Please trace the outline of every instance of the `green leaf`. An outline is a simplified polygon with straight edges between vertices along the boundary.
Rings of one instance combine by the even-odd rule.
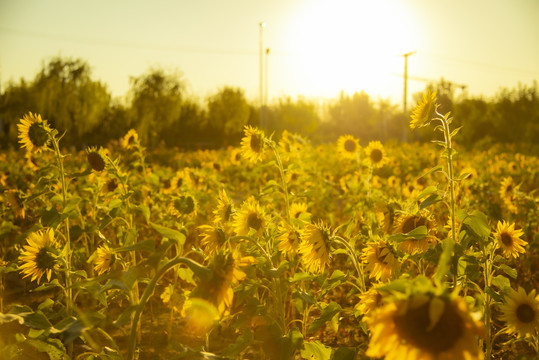
[[[57,210],[57,209],[53,207],[54,208],[43,210],[41,216],[41,222],[44,227],[50,227],[55,228],[62,222],[63,218]]]
[[[51,334],[61,334],[63,337],[63,343],[68,344],[81,335],[83,331],[87,328],[81,320],[73,318],[68,318],[61,321],[61,322],[51,329]]]
[[[517,278],[517,270],[512,268],[505,264],[501,264],[500,267],[502,270],[503,271],[512,278],[515,279]]]
[[[56,339],[50,339],[50,338],[45,341],[40,340],[36,339],[29,339],[25,342],[30,345],[40,352],[46,353],[50,360],[68,360],[69,358],[65,350],[65,348],[62,344],[60,340]]]
[[[140,211],[143,215],[147,223],[148,222],[149,224],[150,214],[150,210],[147,205],[141,204],[140,205],[132,206],[130,207],[134,210]]]
[[[328,347],[324,345],[319,341],[315,341],[311,342],[304,342],[304,348],[301,352],[302,359],[315,360],[330,360],[332,353],[332,348]]]
[[[307,330],[307,334],[311,334],[317,330],[328,321],[331,321],[333,317],[339,313],[342,309],[340,305],[335,302],[330,302],[322,311],[320,317],[312,322]]]
[[[503,291],[504,289],[509,288],[511,287],[510,280],[504,276],[502,275],[496,275],[492,280],[492,285]]]
[[[331,358],[331,360],[355,360],[357,356],[357,348],[340,347],[336,349]]]
[[[420,204],[420,210],[428,207],[442,200],[443,198],[438,194],[432,194]]]
[[[389,236],[389,240],[392,241],[397,242],[401,242],[408,239],[414,239],[419,240],[424,238],[428,235],[427,228],[426,226],[422,225],[405,234],[394,234]]]
[[[486,215],[479,211],[475,210],[469,214],[465,219],[464,217],[463,223],[469,227],[473,232],[476,235],[482,239],[487,239],[491,232],[490,228],[488,224],[488,219]]]
[[[453,251],[455,243],[451,238],[446,238],[448,239],[443,240],[443,250],[440,256],[437,268],[433,278],[437,284],[441,284],[443,279],[445,275],[449,272],[450,268]]]
[[[459,127],[455,129],[451,132],[451,137],[453,137],[464,127],[462,126]]]
[[[158,233],[164,237],[174,241],[178,242],[179,245],[183,245],[185,243],[185,239],[186,239],[184,234],[176,230],[161,226],[154,223],[150,223],[150,224]]]
[[[243,351],[250,345],[254,342],[254,337],[251,331],[246,331],[237,337],[235,342],[227,347],[223,354],[228,357],[237,358],[239,354]]]
[[[435,186],[429,186],[423,190],[416,198],[416,201],[418,201],[432,194],[437,192],[437,187]]]
[[[473,281],[477,280],[480,274],[479,263],[475,257],[471,256],[464,255],[459,258],[457,266],[458,275],[465,275]]]
[[[290,283],[293,283],[304,280],[312,280],[315,276],[315,275],[305,272],[296,272],[298,273],[294,273],[294,275],[289,280]]]
[[[416,180],[423,177],[427,176],[429,174],[443,170],[443,167],[439,165],[432,168],[425,173],[418,177]]]
[[[150,239],[149,240],[145,240],[140,242],[138,242],[132,245],[123,247],[115,250],[115,252],[139,251],[146,251],[153,252],[155,249],[155,241]]]

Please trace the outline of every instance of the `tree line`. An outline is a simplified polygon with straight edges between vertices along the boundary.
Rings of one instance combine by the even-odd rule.
[[[131,128],[136,129],[143,143],[152,149],[162,146],[187,149],[198,148],[217,148],[239,144],[245,125],[258,126],[277,137],[284,130],[300,134],[316,142],[335,141],[339,135],[350,134],[365,142],[372,140],[391,141],[428,141],[431,137],[431,129],[412,133],[408,130],[409,114],[404,114],[399,106],[383,99],[374,100],[364,92],[349,94],[342,92],[337,98],[322,106],[316,102],[302,97],[295,99],[285,96],[268,106],[261,107],[248,102],[242,89],[229,86],[222,87],[214,94],[201,101],[188,94],[186,83],[180,74],[153,68],[141,75],[130,79],[130,88],[124,101],[112,97],[106,85],[93,79],[88,63],[80,59],[65,59],[57,56],[45,64],[33,80],[11,81],[0,95],[0,143],[3,148],[17,147],[17,124],[22,116],[29,112],[38,113],[54,127],[66,133],[62,143],[79,149],[91,145],[104,145],[121,137]],[[539,138],[539,103],[536,80],[530,85],[520,85],[515,89],[502,89],[494,97],[487,99],[480,96],[472,96],[457,90],[451,82],[443,80],[427,86],[437,91],[442,112],[451,111],[455,119],[455,126],[465,125],[459,133],[459,143],[469,148],[490,146],[494,143],[536,143]],[[415,104],[422,94],[413,94]]]

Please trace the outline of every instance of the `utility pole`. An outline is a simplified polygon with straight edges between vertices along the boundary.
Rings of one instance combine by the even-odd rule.
[[[266,57],[265,62],[265,82],[264,101],[264,106],[267,106],[268,102],[268,69],[269,67],[268,62],[270,50],[270,48],[266,48],[265,53]]]
[[[411,51],[413,52],[409,52],[402,55],[404,58],[404,80],[403,101],[403,111],[406,116],[407,110],[407,91],[408,71],[408,57],[416,53],[416,51]]]
[[[404,58],[404,79],[403,100],[403,112],[405,117],[407,117],[407,92],[408,70],[408,57],[416,53],[416,51],[411,51],[413,52],[409,52],[402,55]],[[408,126],[404,127],[403,141],[406,142],[407,140],[408,130]]]

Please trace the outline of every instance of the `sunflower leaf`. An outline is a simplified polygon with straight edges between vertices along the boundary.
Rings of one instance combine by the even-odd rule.
[[[516,279],[517,277],[517,270],[512,268],[509,266],[505,264],[501,264],[500,267],[503,272],[511,277],[511,278]]]
[[[332,348],[324,345],[318,341],[311,342],[304,342],[304,349],[301,350],[301,355],[304,359],[323,360],[330,360],[332,353]]]
[[[342,309],[340,305],[335,302],[330,302],[322,311],[320,317],[312,322],[307,330],[307,334],[312,334],[327,322],[332,320],[334,316],[338,314]]]
[[[173,240],[177,241],[180,246],[184,244],[186,239],[184,234],[176,230],[161,226],[154,223],[150,223],[150,224],[154,230],[155,230],[164,237]]]
[[[509,288],[511,287],[510,280],[504,276],[502,275],[498,275],[492,279],[492,285],[496,287],[500,290],[504,290],[505,288]]]

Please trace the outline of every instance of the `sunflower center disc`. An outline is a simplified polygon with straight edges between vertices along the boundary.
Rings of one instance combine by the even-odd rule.
[[[373,149],[370,154],[370,156],[371,160],[375,163],[377,163],[381,161],[383,156],[381,151],[378,149]]]
[[[430,328],[429,306],[430,301],[416,308],[407,310],[404,314],[395,316],[396,329],[400,337],[404,339],[412,345],[416,347],[434,354],[440,353],[450,349],[455,345],[463,333],[463,321],[450,302],[446,302],[443,313],[434,327]]]
[[[354,152],[356,150],[356,146],[355,142],[351,140],[348,140],[344,143],[344,147],[347,152]]]
[[[48,136],[47,133],[40,123],[36,122],[35,122],[30,125],[30,126],[28,130],[28,137],[34,146],[38,147],[42,147],[46,144],[48,140]]]
[[[262,225],[262,221],[258,216],[256,213],[250,213],[248,216],[247,220],[247,224],[249,228],[252,228],[258,231]]]
[[[45,270],[54,268],[55,263],[55,259],[50,253],[47,249],[46,247],[40,249],[35,258],[36,267],[41,270]]]
[[[100,171],[104,170],[105,166],[105,164],[104,160],[101,155],[95,152],[89,152],[87,156],[88,163],[89,163],[92,169],[96,171]]]
[[[250,143],[251,150],[256,153],[260,153],[261,151],[261,140],[259,136],[255,134],[256,135],[251,136]]]
[[[511,235],[508,234],[504,232],[504,233],[501,234],[501,240],[504,245],[509,247],[510,246],[512,245],[513,241]]]
[[[532,307],[528,304],[522,304],[517,307],[516,311],[516,315],[519,320],[524,323],[529,323],[535,320],[536,315]]]

